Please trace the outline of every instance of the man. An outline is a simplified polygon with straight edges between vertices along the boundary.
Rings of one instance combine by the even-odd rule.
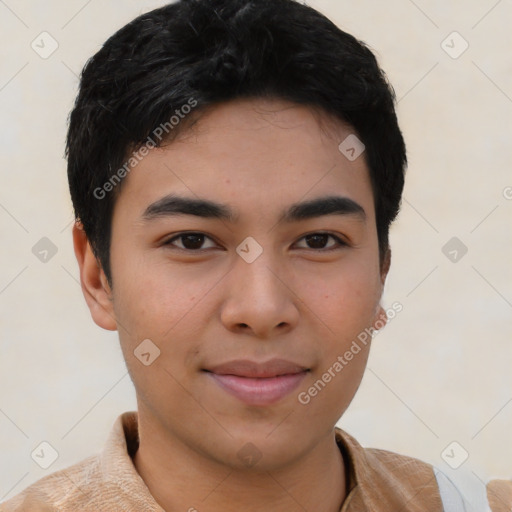
[[[0,510],[119,511],[314,511],[322,512],[471,510],[509,511],[512,499],[509,483],[493,482],[470,504],[440,472],[424,462],[382,450],[363,449],[354,438],[334,426],[351,402],[363,377],[373,332],[385,326],[387,313],[380,301],[391,259],[387,230],[399,211],[406,161],[405,145],[396,120],[393,93],[370,50],[316,11],[293,0],[183,0],[141,16],[117,32],[87,64],[82,74],[80,91],[70,119],[67,146],[69,183],[77,220],[72,232],[83,292],[94,321],[102,328],[118,331],[123,354],[137,394],[138,411],[120,415],[102,454],[47,476],[1,506]]]

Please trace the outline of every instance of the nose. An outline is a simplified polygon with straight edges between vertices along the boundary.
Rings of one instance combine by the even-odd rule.
[[[254,262],[248,263],[241,258],[234,263],[234,267],[227,277],[224,283],[225,299],[222,306],[221,321],[228,330],[239,333],[250,333],[260,338],[267,338],[288,332],[294,328],[298,322],[299,312],[296,304],[301,301],[294,291],[293,279],[290,272],[285,270],[280,266],[264,251]]]

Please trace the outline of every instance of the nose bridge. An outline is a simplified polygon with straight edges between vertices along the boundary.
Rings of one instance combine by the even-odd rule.
[[[251,294],[256,301],[260,297],[268,301],[275,301],[282,292],[281,288],[283,285],[278,277],[280,273],[280,263],[270,244],[263,246],[258,243],[255,239],[249,237],[240,244],[237,250],[239,260],[235,262],[234,272],[236,281],[240,283],[242,293]]]
[[[297,314],[290,287],[285,285],[286,280],[285,276],[281,276],[282,270],[278,257],[270,248],[262,247],[262,251],[255,259],[247,258],[255,248],[248,240],[248,251],[238,255],[230,274],[222,316],[223,321],[227,327],[232,329],[241,325],[249,327],[256,333],[263,335],[269,334],[272,329],[283,324],[293,324],[297,319]],[[245,245],[241,243],[242,249],[247,249]]]

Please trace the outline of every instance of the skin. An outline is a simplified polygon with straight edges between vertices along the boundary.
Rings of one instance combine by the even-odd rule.
[[[84,232],[75,225],[74,242],[83,291],[95,323],[108,330],[118,330],[124,357],[136,390],[139,416],[140,446],[133,463],[154,497],[165,510],[252,511],[339,511],[346,496],[344,461],[335,443],[334,428],[358,389],[365,369],[370,344],[363,348],[306,406],[298,402],[298,393],[311,387],[365,329],[386,318],[380,301],[389,265],[389,255],[380,263],[371,183],[364,155],[351,163],[337,147],[354,130],[339,121],[305,107],[278,100],[248,99],[221,104],[203,115],[195,125],[166,147],[153,149],[125,179],[113,212],[111,248],[112,289],[92,252]],[[235,359],[266,361],[277,356],[309,368],[299,387],[276,403],[264,406],[247,405],[218,386],[203,369]],[[236,222],[185,215],[143,220],[145,208],[170,193],[211,200],[231,206],[239,216]],[[346,196],[361,205],[367,219],[352,215],[327,215],[292,223],[279,222],[279,214],[291,204],[328,195]],[[162,351],[150,366],[144,366],[133,354],[144,339],[150,339]],[[248,235],[254,238],[264,250],[256,260],[248,264],[235,250]],[[194,252],[189,241],[175,235],[189,231],[205,233],[202,253]],[[250,441],[262,457],[250,468],[237,454]],[[315,245],[303,237],[326,230],[338,236],[346,246],[328,236]]]

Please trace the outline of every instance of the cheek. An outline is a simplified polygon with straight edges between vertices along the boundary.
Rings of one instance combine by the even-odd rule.
[[[215,284],[216,279],[200,279],[189,276],[190,271],[172,272],[158,264],[148,265],[140,263],[140,266],[126,262],[125,267],[119,266],[117,278],[114,282],[114,305],[122,351],[131,374],[141,388],[148,387],[150,380],[166,382],[171,378],[164,370],[169,371],[176,379],[184,380],[187,366],[184,362],[194,362],[197,358],[200,342],[203,338],[204,322],[196,321],[199,316],[205,317],[204,309],[207,304],[205,297]],[[154,363],[147,367],[143,366],[135,356],[136,351],[143,341],[149,339],[160,351]]]
[[[375,279],[352,274],[323,283],[309,291],[309,305],[315,312],[326,329],[322,328],[323,335],[317,346],[318,363],[302,392],[299,403],[307,408],[311,416],[325,417],[327,410],[332,421],[336,422],[342,415],[352,400],[361,382],[367,363],[371,342],[371,332],[369,328],[373,321],[379,298],[379,288],[375,283]]]
[[[374,269],[347,265],[339,270],[335,269],[321,276],[303,283],[300,294],[304,301],[329,330],[333,336],[343,335],[344,338],[355,334],[366,327],[372,322],[379,303],[381,291],[380,280],[378,274]]]
[[[351,360],[347,361],[344,357],[345,351],[341,350],[328,359],[324,367],[318,370],[318,372],[310,382],[309,387],[305,388],[299,398],[299,403],[306,407],[310,415],[314,417],[324,417],[328,413],[333,423],[341,417],[350,404],[355,395],[360,384],[365,370],[369,352],[369,344],[365,346],[360,344],[360,351],[356,354],[352,353]]]
[[[317,347],[318,361],[305,385],[301,388],[300,393],[297,397],[300,407],[304,406],[310,418],[324,418],[318,423],[322,423],[327,415],[333,424],[342,416],[352,400],[361,382],[367,363],[371,342],[371,331],[367,328],[371,324],[372,314],[372,308],[360,297],[351,301],[338,302],[340,308],[324,315],[331,331],[328,336],[322,337]]]
[[[114,299],[116,316],[132,337],[139,336],[154,337],[161,340],[168,333],[180,328],[180,322],[184,319],[189,327],[194,324],[190,320],[189,315],[193,315],[201,300],[215,284],[214,278],[200,278],[189,268],[171,268],[163,262],[148,261],[142,258],[136,261],[126,259],[116,267],[117,272],[114,276]]]

